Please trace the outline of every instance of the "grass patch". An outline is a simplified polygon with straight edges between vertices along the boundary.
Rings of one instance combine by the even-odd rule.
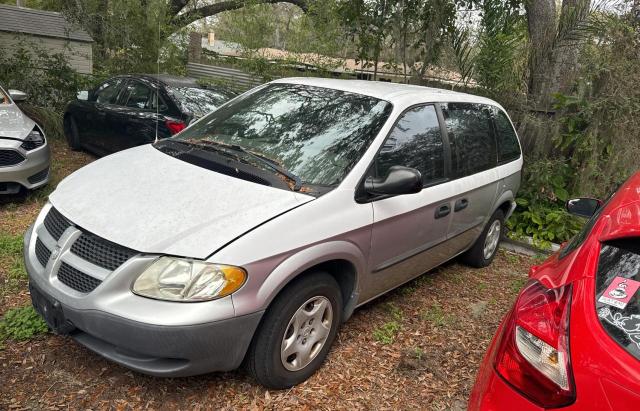
[[[48,331],[48,327],[40,315],[36,312],[32,306],[24,306],[26,307],[14,308],[7,311],[0,321],[0,344],[7,339],[17,340],[18,341],[31,339]]]
[[[390,321],[377,328],[373,332],[373,336],[375,340],[383,344],[390,344],[394,341],[396,336],[400,329],[400,324],[396,321]]]
[[[7,292],[14,291],[20,286],[21,282],[27,278],[22,255],[23,245],[23,240],[21,235],[0,235],[0,273],[4,272],[4,276],[0,276],[0,295],[6,295]]]
[[[450,316],[445,312],[440,304],[434,303],[421,314],[423,320],[429,321],[435,326],[439,327],[447,325],[451,320]]]
[[[394,304],[395,303],[388,302],[383,305],[384,310],[391,315],[391,316],[394,320],[398,321],[402,320],[403,315],[401,309]]]
[[[514,294],[518,294],[523,287],[526,283],[528,279],[529,278],[522,277],[524,278],[517,278],[512,280],[509,285],[510,289]]]

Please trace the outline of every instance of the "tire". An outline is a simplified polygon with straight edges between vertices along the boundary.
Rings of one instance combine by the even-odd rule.
[[[504,214],[502,210],[498,209],[493,214],[487,223],[481,234],[472,247],[461,256],[461,260],[466,264],[473,267],[480,268],[490,265],[494,258],[497,252],[504,228]],[[496,234],[498,236],[495,244],[489,255],[485,254],[485,245],[487,245],[487,238],[489,237],[493,238]],[[498,223],[497,233],[495,233],[495,225]]]
[[[69,146],[72,150],[77,151],[81,149],[81,147],[79,135],[76,122],[72,116],[69,115],[64,118],[64,128],[65,136]]]
[[[269,307],[253,339],[245,360],[245,369],[262,385],[271,389],[286,389],[305,381],[320,368],[333,342],[342,319],[342,298],[340,289],[334,278],[326,272],[317,271],[303,276],[285,287]],[[297,353],[288,355],[282,353],[285,343],[285,337],[291,342],[290,346],[292,351],[302,346],[301,354]],[[295,319],[301,316],[312,323],[304,322],[304,328],[295,328]],[[315,312],[322,317],[309,318],[307,308],[313,307],[311,313]],[[327,326],[328,307],[330,307],[331,318]],[[318,346],[317,338],[325,341]],[[324,324],[325,336],[323,332],[318,332]],[[306,348],[311,355],[303,354]]]

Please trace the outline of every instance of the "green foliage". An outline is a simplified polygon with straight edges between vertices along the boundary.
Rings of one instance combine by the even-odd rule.
[[[527,165],[524,170],[522,184],[516,202],[518,207],[507,223],[512,235],[519,237],[529,236],[533,238],[535,245],[544,248],[548,248],[551,242],[565,242],[578,232],[583,222],[567,213],[564,209],[564,204],[570,196],[567,187],[572,176],[573,171],[566,161],[561,160],[541,160]]]
[[[394,340],[401,327],[397,321],[390,321],[377,328],[373,332],[373,336],[375,340],[383,344],[391,344]]]
[[[475,80],[493,96],[502,96],[522,92],[524,84],[523,79],[526,68],[527,52],[526,36],[527,32],[526,19],[519,13],[522,5],[518,3],[514,4],[500,0],[485,0],[482,5],[483,9],[481,24],[481,30],[478,40],[478,53],[475,59]]]
[[[48,327],[40,315],[36,312],[32,306],[26,306],[19,308],[14,308],[7,311],[0,321],[0,342],[8,338],[19,341],[31,339],[48,331]]]
[[[186,52],[185,46],[187,41],[184,30],[175,31],[176,29],[170,22],[171,16],[167,15],[167,0],[86,0],[79,2],[65,0],[63,10],[65,16],[87,31],[95,41],[93,49],[94,72],[100,77],[107,77],[111,75],[125,73],[156,73],[159,65],[160,72],[179,74],[185,74]]]
[[[68,101],[75,98],[77,91],[84,89],[90,79],[75,72],[68,64],[68,56],[64,53],[51,53],[25,37],[16,36],[17,44],[10,49],[0,48],[0,77],[5,87],[19,89],[27,93],[29,104],[48,109],[55,112],[61,112]]]
[[[439,303],[434,303],[422,313],[422,319],[431,322],[434,326],[439,327],[443,326],[449,323],[451,319],[449,315],[447,314]]]
[[[391,315],[393,319],[398,321],[402,320],[402,311],[394,304],[389,302],[384,304],[384,309]]]
[[[0,237],[0,270],[4,268],[7,270],[4,280],[4,283],[0,283],[0,297],[9,292],[16,290],[19,286],[26,278],[26,272],[22,256],[23,244],[22,236],[18,235],[17,236],[2,234]]]

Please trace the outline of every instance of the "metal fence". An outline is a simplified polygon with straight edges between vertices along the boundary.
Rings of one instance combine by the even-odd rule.
[[[265,82],[260,78],[247,73],[241,70],[232,68],[216,66],[190,62],[187,65],[187,74],[191,77],[198,79],[206,79],[222,83],[227,85],[231,88],[240,91],[244,91],[263,83]]]

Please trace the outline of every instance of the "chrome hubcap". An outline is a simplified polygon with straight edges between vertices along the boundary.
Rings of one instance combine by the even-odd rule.
[[[483,256],[485,260],[490,259],[496,250],[500,239],[501,231],[501,224],[500,220],[495,220],[491,225],[488,231],[486,236],[485,241],[483,252]]]
[[[281,361],[285,368],[290,371],[297,371],[307,366],[318,354],[322,349],[325,344],[332,326],[333,315],[331,303],[325,296],[317,296],[311,298],[301,305],[290,320],[284,334],[281,346]]]

